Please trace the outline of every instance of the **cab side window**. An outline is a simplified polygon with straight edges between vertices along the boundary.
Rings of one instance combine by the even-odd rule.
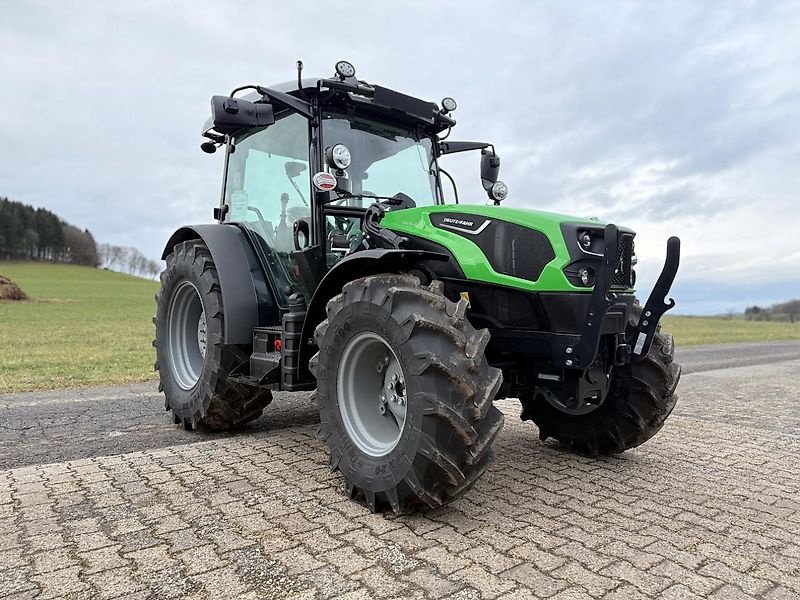
[[[234,149],[228,158],[228,170],[225,193],[225,201],[228,207],[224,221],[242,224],[252,233],[270,272],[274,290],[281,305],[286,305],[288,295],[295,284],[289,253],[293,250],[293,224],[300,219],[310,220],[309,196],[310,188],[309,159],[309,128],[307,119],[295,112],[278,119],[269,127],[248,132],[234,140]]]
[[[310,187],[308,121],[298,114],[288,114],[267,128],[250,132],[235,140],[235,150],[229,159],[225,198],[229,208],[225,221],[243,223],[260,236],[274,249],[280,252],[292,251],[292,226],[296,220],[310,217],[309,198]]]

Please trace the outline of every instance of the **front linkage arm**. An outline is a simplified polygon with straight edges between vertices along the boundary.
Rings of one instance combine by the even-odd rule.
[[[679,266],[680,252],[680,239],[674,236],[667,241],[667,251],[665,263],[661,273],[645,305],[637,328],[632,330],[627,339],[632,348],[633,356],[633,361],[641,361],[648,353],[656,333],[659,322],[663,314],[675,306],[675,300],[670,297],[668,302],[664,302],[674,280]]]

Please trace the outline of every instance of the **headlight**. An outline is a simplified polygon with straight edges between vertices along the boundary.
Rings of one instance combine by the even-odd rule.
[[[580,235],[580,242],[583,247],[587,249],[591,247],[592,241],[591,235],[587,232],[585,232]]]
[[[351,163],[351,155],[349,150],[344,144],[337,144],[326,150],[326,161],[330,167],[342,170],[347,169]]]
[[[594,277],[594,273],[592,269],[588,267],[580,268],[579,275],[582,284],[588,286],[593,282]]]

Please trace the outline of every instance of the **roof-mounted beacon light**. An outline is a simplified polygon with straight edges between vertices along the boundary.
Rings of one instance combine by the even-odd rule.
[[[342,60],[337,62],[335,66],[335,70],[338,77],[343,81],[346,79],[351,78],[355,76],[355,68],[350,62]]]
[[[452,112],[457,108],[457,104],[455,100],[451,97],[446,97],[441,101],[442,107],[442,113],[446,114]]]

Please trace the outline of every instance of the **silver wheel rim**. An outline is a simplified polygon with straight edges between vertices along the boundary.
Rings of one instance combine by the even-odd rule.
[[[379,335],[373,332],[362,332],[351,339],[345,347],[340,359],[337,380],[337,396],[340,413],[349,437],[361,451],[370,456],[377,457],[384,456],[393,450],[399,441],[405,426],[407,410],[407,399],[406,380],[398,358],[387,342]]]
[[[199,292],[193,284],[184,280],[178,285],[171,299],[168,316],[168,360],[170,371],[176,383],[184,390],[192,389],[200,379],[205,359],[207,341],[206,334],[206,316]]]

